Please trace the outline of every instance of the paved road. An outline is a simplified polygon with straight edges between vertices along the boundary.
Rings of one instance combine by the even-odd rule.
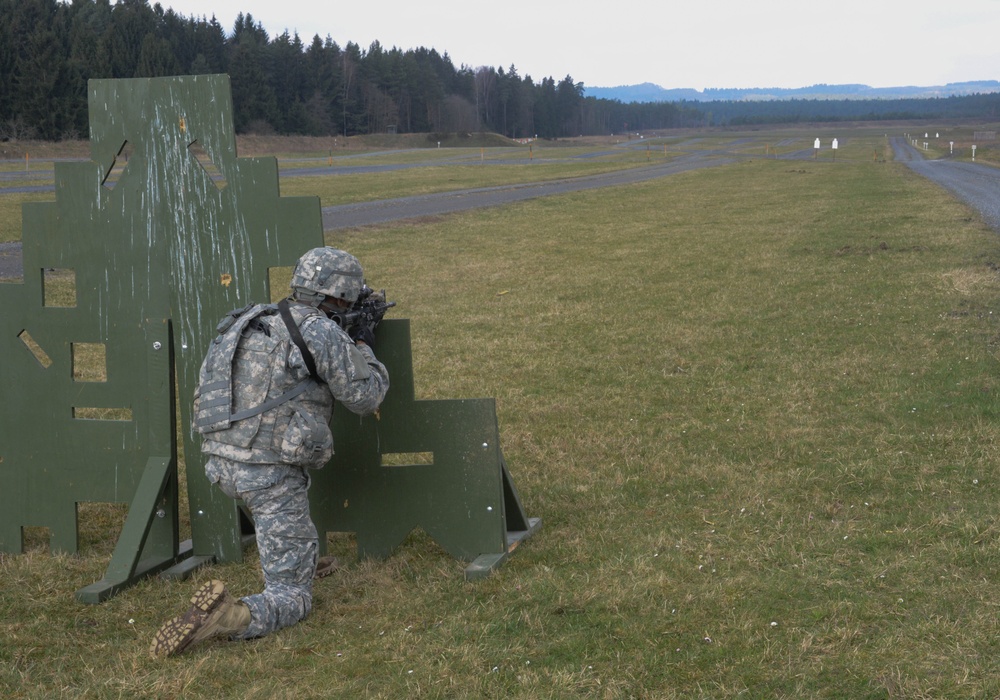
[[[326,207],[322,209],[323,226],[326,231],[384,223],[390,221],[439,215],[470,209],[500,205],[523,200],[557,194],[641,182],[687,171],[730,163],[736,160],[736,156],[719,152],[702,151],[684,155],[666,163],[591,176],[544,182],[471,189],[401,198]],[[0,278],[22,278],[20,242],[0,243]],[[309,169],[307,174],[324,174],[321,170]]]
[[[475,208],[500,205],[544,196],[645,181],[687,171],[730,163],[742,156],[724,151],[695,150],[665,163],[592,176],[545,182],[462,190],[443,193],[326,207],[322,208],[323,224],[326,231],[383,223],[396,220],[439,215]],[[976,164],[943,160],[927,160],[901,136],[891,140],[896,160],[904,163],[915,171],[948,189],[980,212],[989,225],[1000,234],[1000,169]],[[0,243],[0,278],[18,278],[22,276],[20,242]],[[812,148],[781,156],[790,159],[806,159],[814,157]],[[309,169],[309,174],[325,174],[321,170]]]
[[[438,215],[475,208],[496,206],[539,197],[604,187],[636,183],[687,171],[733,162],[735,157],[705,152],[683,156],[667,163],[591,176],[544,182],[471,189],[418,196],[326,207],[323,208],[323,226],[326,231],[388,222],[403,219]]]
[[[23,277],[22,270],[21,242],[8,242],[6,243],[0,243],[0,279],[11,279]]]
[[[891,142],[894,153],[895,160],[903,162],[914,171],[951,191],[959,198],[978,211],[991,228],[1000,233],[1000,169],[975,163],[954,161],[950,159],[928,160],[903,137],[892,137]]]

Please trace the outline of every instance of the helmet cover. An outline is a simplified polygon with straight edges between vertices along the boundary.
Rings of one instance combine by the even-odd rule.
[[[364,284],[363,270],[358,260],[347,252],[329,247],[320,247],[308,251],[299,259],[293,272],[290,286],[293,291],[300,293],[305,292],[305,296],[322,295],[339,299],[343,299],[352,304],[357,300]]]

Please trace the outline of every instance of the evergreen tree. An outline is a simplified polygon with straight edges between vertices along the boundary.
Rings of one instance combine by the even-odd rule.
[[[13,19],[15,15],[18,0],[0,0],[0,134],[6,134],[17,115],[16,110],[17,102],[15,98],[15,74],[18,52],[18,47],[15,41],[15,31]]]
[[[245,40],[234,47],[229,59],[231,86],[234,114],[234,127],[237,132],[245,132],[251,129],[259,133],[267,133],[273,130],[278,119],[277,101],[271,89],[269,78],[265,70],[264,55],[264,48],[251,40]]]
[[[517,106],[515,135],[524,138],[529,138],[537,134],[537,127],[535,123],[535,108],[537,92],[534,82],[530,76],[525,76],[524,80],[518,84],[516,102]]]
[[[172,51],[170,42],[153,34],[148,34],[142,39],[136,70],[136,77],[162,77],[181,73],[178,60]]]
[[[558,116],[555,80],[550,77],[543,79],[536,93],[536,100],[535,119],[537,135],[543,138],[554,138],[560,135],[558,127],[559,120]]]
[[[584,97],[582,86],[568,75],[557,84],[551,76],[537,83],[514,68],[455,66],[448,54],[425,48],[387,50],[376,40],[366,52],[352,42],[342,49],[329,38],[314,37],[308,46],[287,31],[271,41],[265,29],[248,14],[239,14],[229,37],[215,17],[187,18],[148,0],[25,0],[0,0],[0,138],[81,136],[87,132],[87,79],[217,73],[230,73],[236,129],[324,135],[378,132],[393,126],[400,132],[493,130],[517,138],[540,136],[544,138],[685,126],[772,123],[835,120],[998,118],[1000,94],[920,100],[792,100],[767,102],[735,101],[623,104],[619,101]]]
[[[333,135],[338,133],[337,116],[340,112],[341,88],[341,50],[329,36],[322,42],[317,34],[306,51],[305,69],[312,78],[312,93],[306,101],[306,133],[314,135]]]
[[[560,135],[577,135],[582,134],[581,115],[580,109],[583,96],[583,84],[574,82],[571,76],[567,75],[558,85],[556,89],[556,118],[557,130]]]
[[[313,96],[313,80],[306,68],[306,62],[302,43],[297,33],[292,37],[286,31],[270,44],[267,52],[271,87],[278,110],[278,121],[275,125],[280,133],[302,133],[308,130],[308,119],[304,103]]]
[[[411,122],[407,130],[418,132],[440,131],[441,113],[445,91],[443,83],[439,76],[443,61],[436,51],[422,48],[411,52],[411,59],[415,67],[410,78],[413,95],[411,106]]]
[[[361,103],[361,90],[359,86],[360,80],[358,73],[362,60],[362,55],[359,45],[349,41],[341,55],[342,75],[341,85],[342,133],[346,136],[353,134],[362,133],[360,111],[357,106]]]
[[[210,21],[194,22],[193,30],[193,49],[194,55],[188,71],[192,74],[213,74],[226,72],[226,34],[214,15]]]
[[[101,48],[101,39],[109,31],[112,21],[110,0],[73,0],[70,12],[71,16],[69,28],[69,58],[85,81],[90,78],[110,77],[110,66]]]
[[[170,73],[160,73],[157,75],[173,75],[187,73],[195,55],[194,20],[186,20],[171,9],[164,10],[158,2],[153,8],[156,19],[155,34],[165,45],[171,56],[170,62],[173,66]]]
[[[156,20],[145,0],[120,0],[112,9],[110,25],[103,38],[102,50],[108,58],[110,78],[128,78],[137,77],[144,38],[155,30]]]
[[[12,33],[16,50],[13,74],[13,92],[17,119],[27,125],[26,135],[51,140],[60,138],[64,130],[64,118],[73,112],[68,102],[67,84],[68,62],[64,52],[67,42],[59,30],[65,27],[64,23],[56,21],[59,8],[55,0],[23,0],[16,4],[12,24]]]

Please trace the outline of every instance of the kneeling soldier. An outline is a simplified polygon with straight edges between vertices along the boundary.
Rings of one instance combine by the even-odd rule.
[[[317,565],[318,537],[308,509],[309,469],[325,466],[333,454],[333,439],[329,424],[335,399],[359,416],[376,412],[389,386],[388,374],[373,352],[374,330],[381,316],[343,330],[337,322],[357,300],[364,287],[362,267],[355,256],[327,247],[310,250],[298,260],[291,282],[292,296],[275,305],[253,305],[231,313],[219,325],[219,332],[202,365],[194,406],[194,428],[203,435],[202,451],[209,456],[205,467],[208,478],[230,497],[241,499],[253,517],[265,586],[263,592],[236,600],[221,581],[208,581],[194,593],[189,611],[162,624],[149,650],[154,657],[179,653],[196,643],[214,637],[251,639],[297,623],[311,612],[312,584]]]

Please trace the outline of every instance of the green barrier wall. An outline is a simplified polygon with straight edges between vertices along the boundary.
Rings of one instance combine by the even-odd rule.
[[[219,317],[251,301],[270,300],[269,268],[292,266],[303,252],[324,242],[318,197],[280,197],[276,159],[236,157],[228,76],[90,81],[91,161],[55,163],[55,202],[25,204],[23,210],[23,282],[0,286],[0,552],[22,552],[24,526],[48,527],[53,551],[77,551],[79,502],[129,502],[129,513],[105,578],[77,593],[84,602],[102,601],[141,576],[159,572],[179,577],[210,561],[239,561],[253,531],[237,504],[207,483],[197,437],[189,428],[191,400],[200,364]],[[314,517],[321,531],[355,531],[362,554],[385,557],[414,527],[423,527],[454,556],[470,561],[470,578],[494,567],[540,523],[526,518],[500,452],[493,401],[413,401],[408,324],[387,321],[380,330],[380,350],[391,370],[393,386],[379,421],[350,419],[342,409],[335,414],[336,458],[317,475],[312,493]],[[192,539],[179,543],[177,458],[179,442],[185,456]],[[389,454],[430,454],[431,464],[387,464],[379,449]]]

